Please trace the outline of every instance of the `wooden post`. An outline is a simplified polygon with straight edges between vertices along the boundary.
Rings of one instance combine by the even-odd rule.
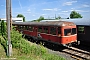
[[[10,6],[11,8],[10,4],[11,6],[11,0],[6,0],[6,14],[7,26],[7,32],[8,36],[7,47],[7,55],[10,56],[11,56],[12,50],[11,40],[10,35],[10,25],[11,15],[11,11],[10,13],[11,9]]]

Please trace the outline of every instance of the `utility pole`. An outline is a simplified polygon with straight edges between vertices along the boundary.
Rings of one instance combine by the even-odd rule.
[[[12,5],[11,4],[11,0],[10,1],[10,30],[12,30],[12,11],[11,7]]]
[[[8,35],[7,47],[7,55],[10,56],[11,56],[12,50],[11,40],[10,35],[10,26],[11,14],[11,5],[10,7],[11,3],[11,0],[6,0],[6,14],[7,26],[7,35],[8,33],[7,37]]]

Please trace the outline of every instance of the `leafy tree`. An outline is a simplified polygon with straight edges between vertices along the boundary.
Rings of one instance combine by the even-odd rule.
[[[44,20],[44,17],[42,16],[40,16],[39,19],[35,20],[32,21],[39,22],[41,21]]]
[[[5,33],[6,28],[5,30],[5,24],[3,19],[1,22],[1,31],[2,37]]]
[[[39,23],[40,21],[45,19],[44,18],[43,16],[40,16],[38,20],[37,18],[37,20]]]
[[[77,13],[76,11],[72,11],[70,15],[70,18],[82,18],[81,14]]]
[[[61,19],[60,15],[59,17],[58,15],[58,19]]]
[[[24,15],[20,14],[18,14],[17,17],[22,17],[23,18],[23,22],[25,22],[25,18]]]

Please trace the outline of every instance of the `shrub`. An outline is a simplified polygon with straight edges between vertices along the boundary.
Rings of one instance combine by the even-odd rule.
[[[46,53],[46,49],[44,48],[42,47],[44,46],[38,46],[34,44],[30,45],[29,41],[28,43],[27,41],[27,39],[26,41],[23,37],[22,39],[22,33],[21,35],[18,31],[12,30],[11,35],[11,37],[12,47],[15,48],[19,49],[20,54],[21,53],[25,53],[26,54],[30,53],[38,55],[42,55],[42,54]]]

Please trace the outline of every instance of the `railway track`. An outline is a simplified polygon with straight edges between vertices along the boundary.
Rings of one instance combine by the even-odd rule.
[[[72,47],[62,50],[63,52],[68,54],[72,56],[70,57],[72,57],[78,60],[90,60],[90,52],[85,51],[74,47]]]

